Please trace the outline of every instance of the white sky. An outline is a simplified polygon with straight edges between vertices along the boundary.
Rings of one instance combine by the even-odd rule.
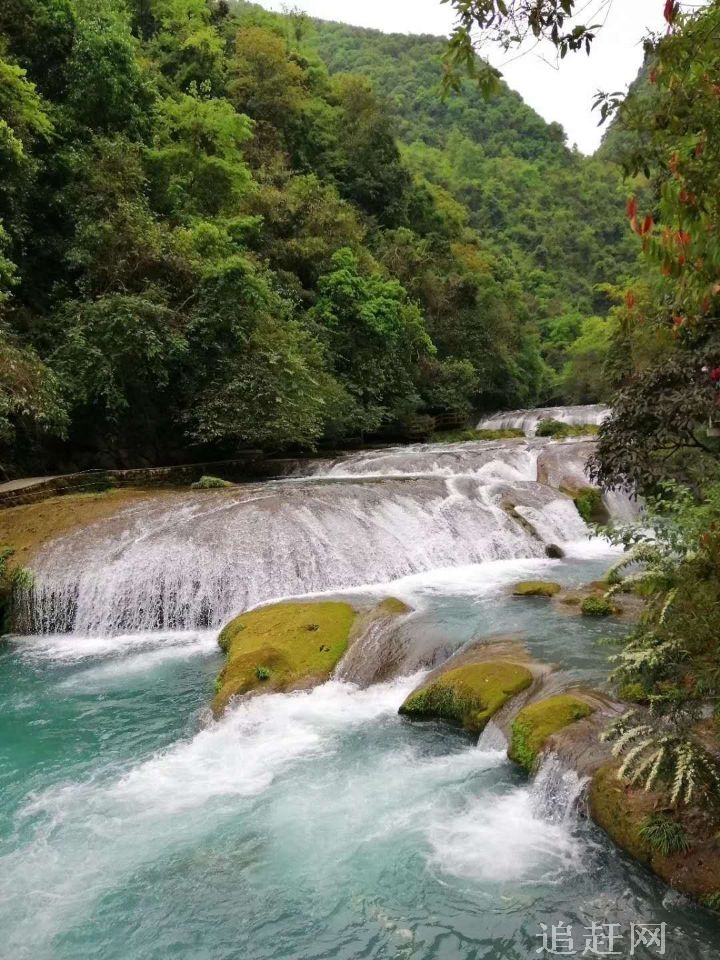
[[[567,132],[569,145],[576,143],[584,153],[592,153],[599,144],[603,130],[597,126],[598,115],[591,112],[593,96],[599,88],[608,91],[624,90],[635,77],[643,59],[642,40],[649,30],[658,31],[663,27],[663,0],[613,0],[604,28],[598,34],[589,57],[583,53],[569,54],[558,69],[552,53],[534,48],[507,63],[502,51],[488,48],[486,52],[494,64],[501,68],[505,79],[545,120],[561,122]],[[452,11],[438,0],[258,0],[267,9],[280,10],[283,5],[300,8],[315,17],[379,29],[386,32],[447,34],[452,26]],[[599,5],[600,0],[587,0],[590,12]],[[592,20],[590,13],[578,22]]]

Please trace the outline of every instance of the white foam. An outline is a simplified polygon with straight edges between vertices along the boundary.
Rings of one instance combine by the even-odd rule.
[[[10,837],[0,861],[0,928],[6,932],[6,945],[14,956],[38,958],[57,932],[76,920],[105,891],[121,882],[141,865],[186,842],[195,842],[229,816],[238,816],[237,799],[256,797],[267,789],[279,775],[290,776],[296,760],[335,751],[343,732],[385,716],[394,718],[401,702],[419,680],[420,675],[362,690],[349,684],[329,682],[308,692],[262,696],[243,702],[220,722],[209,725],[197,735],[151,757],[125,772],[99,769],[89,781],[65,783],[30,797],[16,819],[17,836],[29,830],[33,838],[19,845]]]
[[[498,796],[484,796],[470,803],[464,812],[437,820],[428,827],[428,835],[435,864],[446,873],[487,883],[500,884],[512,881],[526,881],[552,878],[582,869],[582,846],[568,831],[566,826],[551,822],[536,814],[529,789],[523,788]]]
[[[115,636],[95,636],[70,633],[11,637],[11,642],[24,659],[75,662],[96,658],[125,657],[140,651],[157,651],[158,658],[177,655],[184,656],[206,651],[216,644],[217,631],[173,631],[145,632]]]
[[[522,429],[529,436],[534,436],[540,420],[551,419],[574,426],[581,425],[600,425],[611,413],[609,408],[601,404],[594,405],[566,406],[526,409],[507,411],[501,411],[481,420],[476,429]]]
[[[206,657],[219,652],[216,633],[212,631],[196,635],[196,639],[181,643],[166,642],[160,647],[130,656],[111,656],[109,660],[98,666],[82,669],[60,683],[62,689],[88,689],[92,690],[112,688],[117,685],[125,686],[127,682],[140,675],[150,673],[168,664],[202,656]]]

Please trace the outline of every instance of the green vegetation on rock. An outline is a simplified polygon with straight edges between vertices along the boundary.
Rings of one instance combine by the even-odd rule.
[[[475,431],[476,439],[494,441],[498,440],[522,438],[526,435],[522,429],[512,428],[504,428],[500,429],[484,429]]]
[[[548,739],[554,734],[573,723],[592,714],[595,710],[586,701],[572,694],[561,694],[531,704],[520,711],[513,721],[511,729],[511,739],[508,754],[511,759],[529,771],[533,769],[539,755]]]
[[[600,523],[606,522],[608,518],[607,510],[604,505],[602,493],[600,490],[594,487],[584,487],[575,494],[574,499],[577,509],[583,519],[587,523],[595,522]]]
[[[583,616],[599,618],[609,616],[613,614],[615,609],[611,601],[604,597],[597,597],[592,596],[584,598],[580,607]]]
[[[191,485],[191,488],[195,490],[213,489],[226,488],[234,485],[230,482],[214,476],[205,475]]]
[[[511,592],[514,597],[529,597],[550,598],[561,592],[562,588],[560,584],[550,581],[525,581],[517,583],[513,586]]]
[[[650,815],[643,820],[639,828],[639,837],[664,856],[685,852],[691,847],[688,836],[682,825],[678,823],[666,814],[659,813]]]
[[[520,664],[504,661],[489,661],[462,666],[443,673],[435,680],[410,694],[400,708],[400,713],[416,720],[443,720],[475,733],[481,732],[494,714],[511,698],[529,687],[532,682],[532,674],[528,668]]]
[[[218,640],[221,649],[226,653],[227,661],[220,675],[220,685],[212,704],[214,715],[221,714],[232,697],[249,693],[261,686],[264,691],[282,691],[311,685],[327,680],[347,649],[358,614],[350,604],[336,601],[279,603],[243,614],[224,627]]]

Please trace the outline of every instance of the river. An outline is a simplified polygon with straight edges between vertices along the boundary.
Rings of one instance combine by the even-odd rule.
[[[717,920],[677,895],[618,851],[582,814],[582,784],[549,759],[533,784],[507,761],[500,733],[490,726],[479,742],[439,724],[413,724],[397,716],[398,707],[426,669],[476,636],[521,633],[536,658],[558,664],[570,678],[602,684],[610,650],[597,640],[624,627],[558,615],[550,603],[508,597],[508,585],[532,576],[578,585],[599,576],[613,558],[607,543],[590,537],[572,503],[556,488],[582,472],[588,443],[523,440],[394,448],[317,462],[284,481],[152,499],[46,546],[35,560],[36,584],[23,609],[27,635],[13,636],[0,652],[0,955],[16,960],[348,960],[375,958],[525,960],[539,955],[541,924],[571,923],[578,957],[591,923],[618,923],[626,938],[615,947],[629,957],[631,923],[667,923],[667,954],[675,960],[711,960],[720,949]],[[280,597],[338,591],[353,597],[398,595],[413,607],[407,631],[409,673],[366,689],[336,678],[310,692],[257,697],[212,722],[206,710],[222,660],[215,641],[219,625],[242,609]],[[547,543],[563,546],[564,560],[546,559]],[[608,506],[623,516],[634,509],[619,499]],[[634,956],[655,957],[657,949],[638,948]]]

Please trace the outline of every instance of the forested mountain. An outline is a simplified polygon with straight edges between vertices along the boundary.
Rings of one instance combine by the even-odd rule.
[[[620,170],[607,156],[602,160],[586,157],[566,145],[564,130],[557,123],[547,123],[505,85],[486,100],[469,79],[458,93],[442,99],[440,88],[445,41],[435,37],[390,35],[334,23],[316,22],[311,40],[332,73],[352,71],[370,77],[378,91],[389,99],[398,118],[397,132],[403,143],[403,156],[413,170],[450,191],[469,210],[470,224],[512,259],[519,268],[525,290],[534,297],[534,315],[553,320],[564,314],[604,312],[608,305],[607,295],[596,286],[613,282],[628,272],[637,257],[638,248],[623,213],[628,189]]]
[[[230,453],[242,444],[281,449],[395,431],[416,414],[529,404],[561,395],[573,376],[557,377],[571,345],[600,303],[592,284],[615,280],[635,254],[623,231],[618,174],[565,149],[559,127],[546,125],[512,93],[487,105],[472,88],[443,105],[436,86],[440,40],[391,37],[267,13],[255,7],[200,0],[9,0],[0,8],[0,460],[8,470],[141,462]],[[572,399],[595,399],[597,384],[581,382]]]

